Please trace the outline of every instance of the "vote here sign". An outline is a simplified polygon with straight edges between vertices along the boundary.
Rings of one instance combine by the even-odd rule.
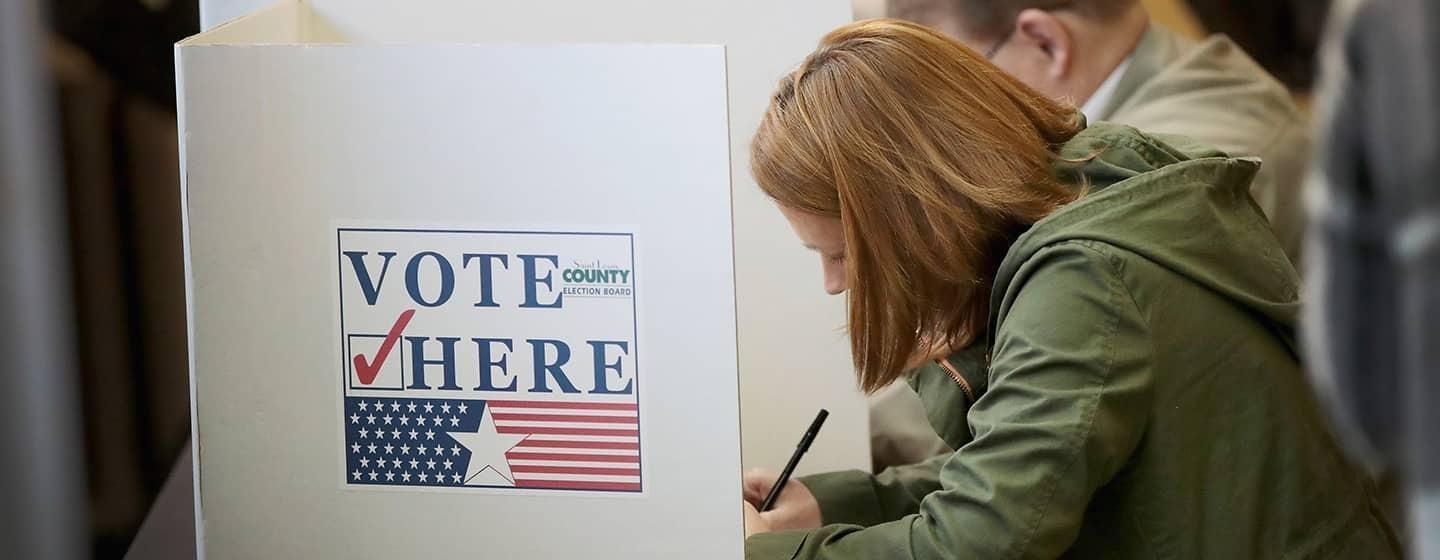
[[[391,487],[503,492],[515,489],[602,492],[639,492],[643,490],[639,361],[633,234],[616,232],[336,227],[339,319],[339,370],[345,484],[357,487]]]

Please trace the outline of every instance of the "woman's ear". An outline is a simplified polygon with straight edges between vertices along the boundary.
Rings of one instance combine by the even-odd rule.
[[[1043,73],[1048,80],[1057,83],[1062,83],[1069,77],[1073,51],[1073,37],[1063,21],[1053,13],[1044,10],[1031,8],[1021,11],[1016,17],[1015,40],[1029,47],[1043,58]]]

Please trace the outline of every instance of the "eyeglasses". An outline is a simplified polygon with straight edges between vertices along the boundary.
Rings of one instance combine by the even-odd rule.
[[[1008,32],[1001,39],[997,41],[984,53],[984,57],[988,60],[993,60],[994,56],[1014,35],[1018,29],[1018,27],[1012,23]]]
[[[1018,15],[1018,11],[1016,16],[1011,18],[1011,23],[1008,30],[1004,36],[993,44],[990,48],[985,51],[984,56],[987,60],[992,60],[999,50],[1011,40],[1018,30],[1018,26],[1014,20]],[[1060,0],[1046,4],[1027,7],[1026,9],[1039,9],[1048,12],[1065,10],[1073,7],[1073,0]]]

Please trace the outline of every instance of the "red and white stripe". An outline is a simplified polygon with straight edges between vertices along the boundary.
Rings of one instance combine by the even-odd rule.
[[[489,401],[490,411],[498,433],[527,435],[525,439],[506,454],[517,487],[621,491],[640,491],[640,474],[638,405],[633,403],[524,401]]]

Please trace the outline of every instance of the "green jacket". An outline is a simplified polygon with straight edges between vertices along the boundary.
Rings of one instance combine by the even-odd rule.
[[[1301,110],[1296,107],[1288,91],[1228,38],[1216,34],[1196,43],[1156,25],[1151,25],[1131,54],[1130,61],[1107,105],[1091,116],[1098,121],[1111,121],[1126,124],[1147,132],[1183,135],[1238,156],[1257,156],[1264,164],[1250,185],[1250,192],[1268,219],[1282,247],[1298,268],[1305,225],[1302,191],[1310,147],[1310,126]]]
[[[1297,358],[1294,333],[1298,279],[1247,189],[1259,165],[1252,159],[1234,159],[1177,137],[1164,141],[1115,124],[1096,123],[1062,147],[1063,175],[1084,174],[1088,194],[1039,222],[1015,241],[999,268],[991,298],[987,341],[950,357],[969,391],[934,364],[912,372],[911,379],[937,432],[958,451],[918,465],[890,469],[877,476],[855,470],[802,478],[821,503],[824,528],[763,534],[747,539],[747,559],[816,559],[1207,558],[1331,558],[1381,560],[1400,557],[1399,546],[1360,472],[1345,460],[1329,433]]]
[[[1306,224],[1302,192],[1310,145],[1309,123],[1292,101],[1289,92],[1229,39],[1217,34],[1198,42],[1180,36],[1156,24],[1151,24],[1129,56],[1128,62],[1107,102],[1090,116],[1096,121],[1113,121],[1149,132],[1185,136],[1237,156],[1256,156],[1264,163],[1250,184],[1250,193],[1269,220],[1272,229],[1295,267],[1301,269],[1301,245]],[[915,393],[904,387],[891,387],[870,397],[872,455],[877,463],[889,466],[919,460],[950,449],[928,429]]]

